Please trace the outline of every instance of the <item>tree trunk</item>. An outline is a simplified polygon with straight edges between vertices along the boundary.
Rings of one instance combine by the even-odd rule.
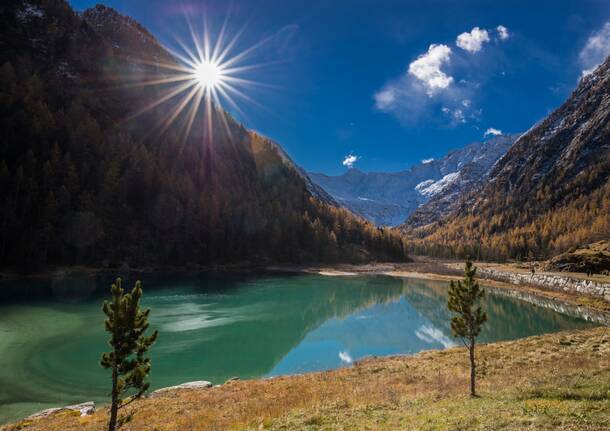
[[[109,423],[109,431],[115,431],[116,427],[118,411],[118,396],[117,392],[118,374],[117,367],[118,366],[114,365],[112,371],[112,392],[111,411]]]
[[[475,378],[476,374],[475,369],[475,341],[473,337],[470,340],[469,352],[470,360],[470,393],[471,397],[476,397],[475,386]]]

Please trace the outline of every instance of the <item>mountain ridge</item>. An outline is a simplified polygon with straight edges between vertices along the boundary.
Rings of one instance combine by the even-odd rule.
[[[494,260],[511,258],[524,259],[544,259],[583,245],[610,237],[610,129],[610,56],[592,73],[582,79],[566,101],[548,116],[518,138],[506,155],[494,166],[485,184],[461,197],[457,210],[442,220],[420,227],[404,227],[414,240],[414,248],[417,252],[450,256],[473,256]]]
[[[380,225],[388,225],[393,226],[403,224],[411,214],[434,197],[441,202],[441,197],[446,195],[448,187],[457,182],[461,182],[461,176],[471,181],[469,175],[458,175],[462,170],[476,167],[485,174],[489,169],[505,152],[517,135],[504,135],[493,137],[484,141],[475,142],[449,152],[442,158],[435,160],[428,160],[414,165],[403,171],[390,173],[380,172],[371,172],[365,173],[353,167],[340,176],[332,176],[316,173],[308,173],[312,180],[323,188],[348,209]],[[448,212],[447,205],[443,203],[436,208],[438,215]],[[462,183],[461,188],[469,187],[467,183]]]
[[[140,24],[108,7],[97,6],[77,15],[64,0],[8,1],[0,6],[0,132],[4,139],[0,143],[0,258],[3,266],[19,268],[27,272],[50,265],[84,264],[93,266],[203,264],[331,261],[359,261],[375,259],[407,260],[404,242],[398,233],[378,229],[342,209],[314,185],[278,144],[247,129],[218,107],[212,107],[210,128],[196,120],[187,136],[184,116],[167,125],[168,107],[155,103],[167,93],[168,87],[143,87],[139,84],[162,73],[157,62],[173,59]],[[202,106],[196,115],[204,114]]]

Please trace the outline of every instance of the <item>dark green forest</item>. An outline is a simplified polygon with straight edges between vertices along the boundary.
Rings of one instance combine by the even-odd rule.
[[[77,15],[64,0],[22,1],[8,0],[0,6],[0,256],[1,266],[29,270],[50,266],[79,264],[113,266],[126,263],[132,266],[236,263],[361,261],[375,259],[405,260],[407,247],[399,233],[378,228],[311,194],[304,177],[273,142],[244,128],[218,107],[209,107],[212,125],[208,131],[196,120],[188,137],[184,133],[186,118],[180,118],[168,128],[161,127],[170,112],[162,104],[137,118],[132,116],[160,96],[165,89],[133,86],[153,68],[134,59],[174,61],[144,28],[131,19],[101,5]],[[207,113],[197,112],[198,119]]]

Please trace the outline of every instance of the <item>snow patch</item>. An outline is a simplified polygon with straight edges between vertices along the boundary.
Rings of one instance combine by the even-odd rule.
[[[459,176],[459,172],[453,172],[444,176],[444,177],[437,181],[430,179],[422,182],[418,184],[415,188],[421,195],[428,197],[434,196],[443,190],[457,180]]]
[[[551,127],[546,130],[541,140],[544,141],[548,140],[552,137],[557,134],[558,131],[561,130],[565,123],[565,119],[566,118],[562,117],[553,123]]]
[[[27,21],[33,17],[40,18],[44,16],[43,10],[39,7],[26,2],[25,2],[21,10],[17,11],[16,16],[18,20],[23,21]]]

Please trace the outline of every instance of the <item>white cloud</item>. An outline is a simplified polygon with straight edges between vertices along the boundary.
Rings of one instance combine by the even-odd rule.
[[[504,40],[508,39],[510,35],[507,28],[503,25],[498,25],[496,28],[500,40]]]
[[[355,163],[360,159],[360,157],[352,154],[350,152],[350,154],[346,156],[342,163],[342,165],[347,167],[351,169],[352,168],[353,168]]]
[[[459,35],[456,40],[456,45],[461,48],[471,53],[475,53],[481,50],[483,43],[491,41],[490,40],[487,30],[478,27],[474,27],[470,32],[465,32]]]
[[[346,351],[341,351],[343,352],[339,352],[339,357],[342,362],[347,364],[351,364],[353,361],[353,359],[350,354]]]
[[[408,72],[388,82],[373,95],[375,109],[394,115],[404,124],[414,124],[424,121],[435,121],[443,125],[454,127],[473,121],[480,121],[483,111],[476,106],[481,79],[485,83],[490,75],[488,67],[473,68],[481,63],[467,53],[479,52],[485,43],[490,43],[492,32],[495,40],[509,34],[505,26],[499,26],[494,30],[487,30],[475,27],[470,31],[457,36],[456,44],[462,49],[456,49],[442,43],[430,44],[427,51],[411,61],[407,68]],[[500,32],[500,27],[503,33],[496,38],[494,31]],[[444,115],[439,115],[441,111]]]
[[[495,136],[501,135],[503,134],[501,130],[494,128],[489,128],[485,131],[484,136],[485,137],[492,135]]]
[[[584,47],[579,54],[579,61],[583,69],[581,75],[583,77],[593,72],[599,64],[603,62],[610,53],[610,22],[606,22],[600,30],[592,34],[588,39]]]
[[[423,164],[427,164],[431,163],[436,159],[432,158],[427,158],[429,159],[425,159],[421,160],[422,165]]]
[[[444,89],[448,87],[453,82],[453,78],[442,71],[441,67],[444,63],[448,63],[452,52],[449,46],[442,44],[431,44],[428,49],[427,53],[421,55],[409,65],[408,73],[418,79],[427,87],[429,96],[432,96],[435,90]]]

